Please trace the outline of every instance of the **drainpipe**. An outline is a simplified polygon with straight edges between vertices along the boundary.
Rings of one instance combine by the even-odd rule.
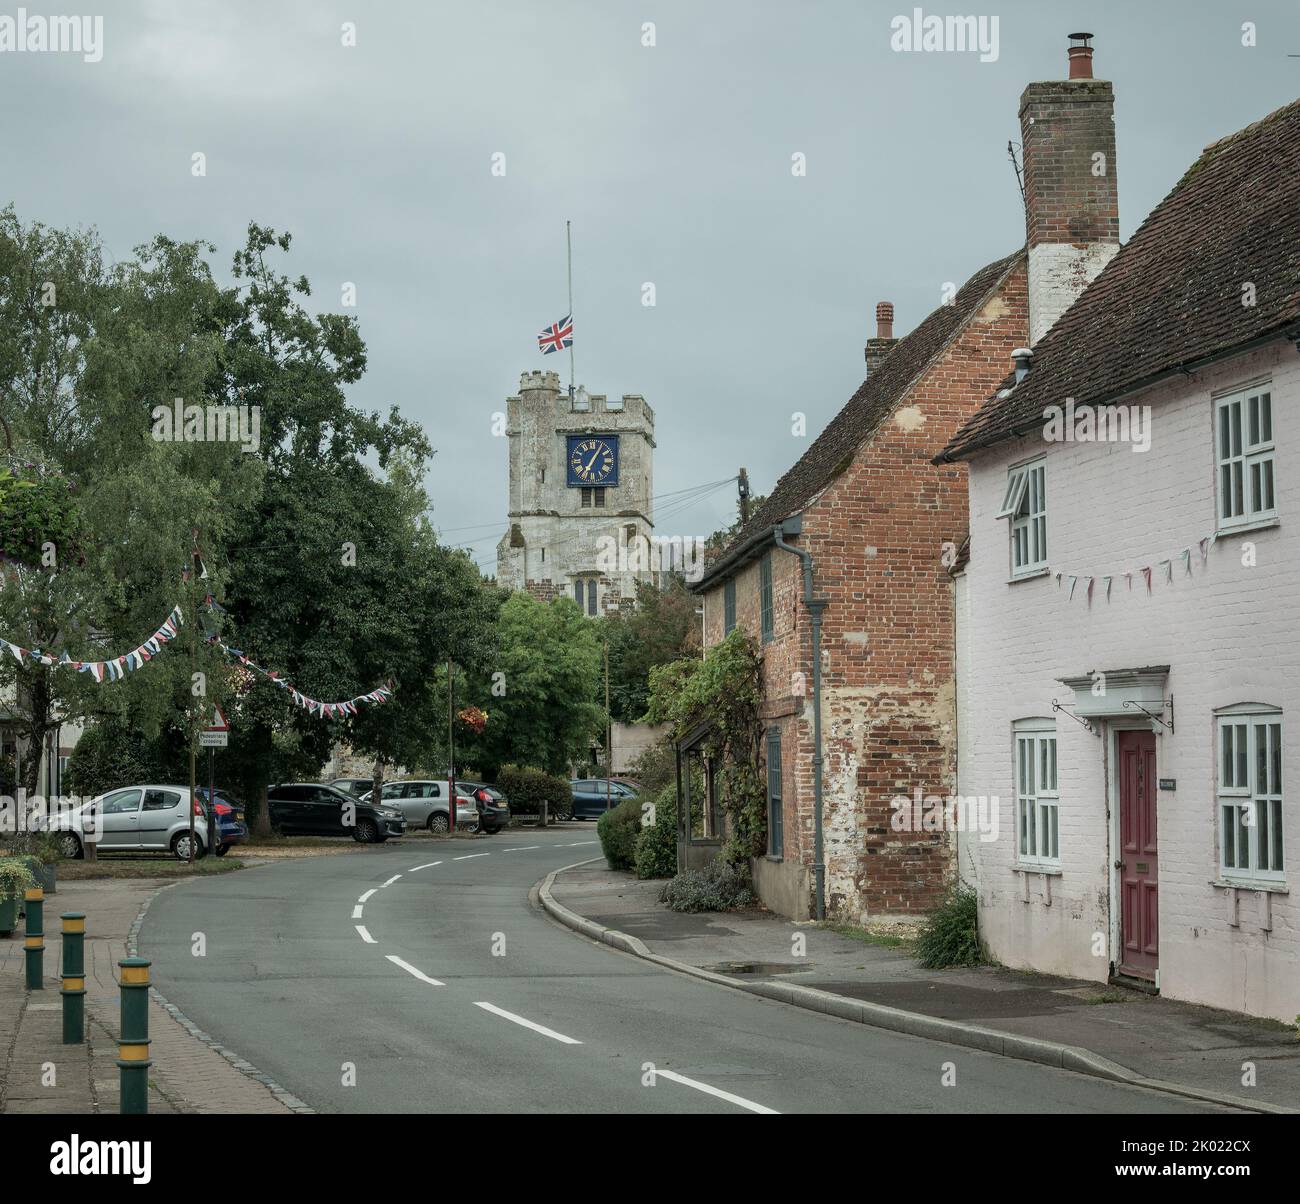
[[[784,535],[799,536],[802,530],[802,517],[797,515],[772,528],[773,541],[776,546],[800,557],[803,570],[803,600],[812,622],[813,698],[814,718],[814,864],[816,907],[816,920],[825,919],[825,863],[824,859],[822,809],[823,804],[821,694],[821,632],[822,614],[827,604],[826,600],[814,598],[812,556],[807,550],[785,542]]]

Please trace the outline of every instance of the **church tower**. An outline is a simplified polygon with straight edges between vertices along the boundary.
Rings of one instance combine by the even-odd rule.
[[[539,370],[522,374],[519,395],[507,398],[507,434],[509,446],[509,528],[497,546],[498,584],[511,589],[525,589],[545,601],[563,595],[574,598],[588,615],[599,615],[634,603],[637,578],[650,579],[634,549],[647,546],[653,530],[652,487],[655,413],[640,394],[625,394],[617,400],[579,390],[572,399],[561,387],[557,373]]]

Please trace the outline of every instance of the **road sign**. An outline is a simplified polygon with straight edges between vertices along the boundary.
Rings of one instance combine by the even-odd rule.
[[[199,746],[209,748],[228,747],[229,724],[219,706],[214,706],[214,721],[201,731],[199,741]]]

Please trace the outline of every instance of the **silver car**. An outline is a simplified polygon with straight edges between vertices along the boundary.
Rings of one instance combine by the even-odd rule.
[[[381,801],[401,811],[408,827],[425,827],[431,832],[445,832],[449,831],[447,796],[447,781],[443,780],[414,780],[385,782],[381,789]],[[479,824],[479,815],[471,792],[464,782],[456,781],[457,809],[456,822],[458,831],[477,832]],[[363,801],[372,801],[372,791],[363,796]]]
[[[206,855],[208,839],[208,815],[201,802],[191,797],[187,786],[167,784],[132,786],[107,792],[88,801],[70,812],[53,816],[48,829],[55,834],[60,851],[66,858],[82,857],[85,844],[94,843],[99,851],[143,850],[169,850],[180,860],[189,861],[191,810],[194,816],[195,859]]]

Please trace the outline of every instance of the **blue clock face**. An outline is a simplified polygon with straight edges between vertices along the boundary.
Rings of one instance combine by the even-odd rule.
[[[590,435],[586,436],[568,436],[567,449],[567,484],[571,487],[614,486],[618,485],[618,453],[619,443],[617,435]]]

